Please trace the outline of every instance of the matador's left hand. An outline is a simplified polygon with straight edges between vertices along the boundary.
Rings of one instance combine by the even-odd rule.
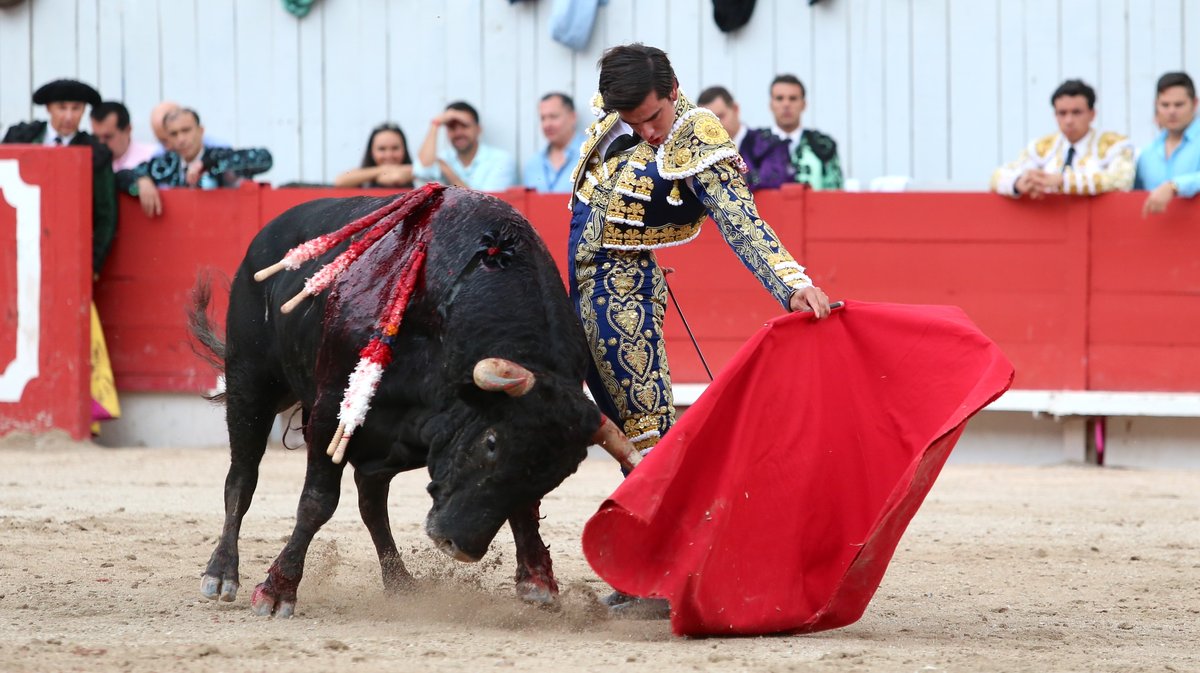
[[[812,310],[816,319],[822,319],[830,315],[830,310],[828,297],[821,289],[815,286],[809,286],[793,292],[789,301],[789,309],[793,312]]]

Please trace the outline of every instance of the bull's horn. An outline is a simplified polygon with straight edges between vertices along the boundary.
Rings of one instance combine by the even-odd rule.
[[[513,397],[523,396],[532,388],[536,380],[534,374],[527,369],[511,361],[500,358],[485,358],[477,363],[473,371],[473,378],[476,385],[486,391],[502,391]]]
[[[641,461],[642,457],[640,453],[622,431],[606,416],[602,414],[602,423],[590,440],[603,448],[627,470],[631,470]]]

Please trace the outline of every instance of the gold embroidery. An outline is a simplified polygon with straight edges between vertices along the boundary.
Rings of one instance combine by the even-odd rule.
[[[630,159],[630,162],[644,167],[655,159],[655,153],[653,147],[647,143],[643,142],[637,145]]]
[[[633,222],[642,223],[645,212],[645,207],[641,202],[635,201],[626,201],[620,194],[615,194],[610,197],[609,205],[607,210],[608,216],[620,218]]]
[[[738,157],[737,149],[712,112],[702,108],[697,108],[681,95],[676,106],[678,118],[676,126],[658,153],[660,174],[667,178],[678,178],[689,177],[724,159]]]
[[[641,322],[641,316],[638,311],[629,309],[616,312],[614,318],[614,322],[621,327],[624,334],[635,334],[640,326]]]
[[[622,357],[633,367],[633,373],[639,376],[645,376],[650,359],[650,357],[646,347],[638,348],[640,347],[626,343],[621,346]],[[639,342],[638,346],[645,346],[645,342]]]
[[[695,127],[696,136],[703,142],[712,145],[720,145],[729,140],[729,137],[720,122],[716,119],[705,115],[700,117],[696,122]]]
[[[728,243],[753,271],[763,285],[785,306],[795,288],[812,284],[804,275],[786,282],[781,278],[797,273],[794,268],[775,271],[776,264],[795,261],[780,242],[771,227],[760,218],[748,187],[740,174],[724,183],[720,178],[721,170],[707,170],[698,174],[696,179],[700,187],[698,192]]]
[[[1098,155],[1102,158],[1106,156],[1110,148],[1119,143],[1126,140],[1125,136],[1112,132],[1105,132],[1100,135],[1097,147]]]
[[[1051,134],[1038,139],[1035,144],[1035,151],[1038,156],[1044,158],[1055,144],[1058,134]]]
[[[650,227],[643,230],[618,230],[612,227],[606,227],[602,236],[602,244],[606,247],[616,247],[620,249],[650,249],[689,240],[697,235],[700,229],[700,223],[681,225],[669,225]]]

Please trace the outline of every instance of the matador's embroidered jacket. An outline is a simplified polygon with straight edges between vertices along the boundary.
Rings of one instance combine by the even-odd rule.
[[[601,118],[589,127],[578,162],[572,174],[573,194],[569,208],[580,202],[604,213],[605,222],[597,245],[606,249],[628,251],[649,250],[682,244],[696,238],[706,217],[711,215],[734,252],[784,307],[794,291],[812,284],[803,268],[788,252],[769,225],[761,219],[742,173],[742,163],[736,147],[712,111],[694,106],[681,92],[676,103],[676,122],[662,145],[657,148],[644,141],[606,159],[600,155],[604,139],[621,123],[617,112],[601,113]],[[602,108],[602,100],[597,96],[593,106]]]
[[[1049,173],[1061,173],[1063,177],[1062,194],[1091,195],[1112,191],[1127,191],[1133,186],[1135,172],[1134,149],[1129,139],[1120,134],[1089,129],[1086,135],[1073,144],[1075,151],[1071,153],[1072,145],[1061,132],[1047,135],[1030,143],[1017,160],[996,169],[991,180],[991,190],[1006,196],[1017,196],[1015,184],[1025,170],[1039,170]]]

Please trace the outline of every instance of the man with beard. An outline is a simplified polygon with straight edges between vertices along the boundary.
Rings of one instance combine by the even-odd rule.
[[[502,191],[518,184],[516,168],[512,157],[504,150],[479,142],[482,131],[477,110],[467,102],[457,101],[449,104],[442,113],[432,120],[426,136],[418,152],[414,175],[419,182],[438,182],[488,192]],[[438,150],[438,135],[442,127],[454,151]]]

